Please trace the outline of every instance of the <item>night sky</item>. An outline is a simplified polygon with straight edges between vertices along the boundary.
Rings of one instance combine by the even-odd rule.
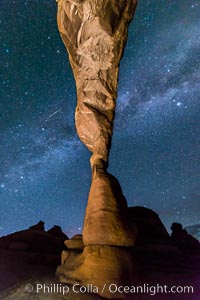
[[[82,231],[83,220],[91,178],[89,160],[90,154],[77,137],[74,122],[74,112],[76,104],[76,90],[66,51],[58,33],[56,21],[57,6],[55,0],[0,0],[0,214],[0,236],[26,228],[42,219],[46,222],[47,229],[55,224],[60,225],[69,236]],[[118,178],[129,205],[147,206],[157,212],[168,229],[172,221],[180,222],[185,226],[200,223],[200,91],[200,0],[140,0],[135,17],[129,28],[129,38],[120,67],[119,85],[116,115],[110,161],[109,171]]]

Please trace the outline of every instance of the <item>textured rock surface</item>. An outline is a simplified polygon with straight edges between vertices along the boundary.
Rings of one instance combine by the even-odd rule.
[[[69,239],[71,240],[66,240],[64,244],[66,245],[68,249],[83,249],[84,246],[83,243],[82,239]]]
[[[64,282],[68,282],[69,278],[72,284],[83,278],[88,280],[88,276],[94,273],[93,283],[99,279],[97,286],[102,283],[102,277],[105,277],[105,284],[107,284],[107,276],[109,275],[108,282],[118,274],[124,274],[125,269],[127,277],[131,267],[134,271],[133,277],[130,278],[130,285],[142,285],[145,283],[150,285],[187,286],[193,285],[194,289],[194,294],[187,294],[183,293],[172,296],[173,300],[199,300],[200,290],[200,254],[195,254],[191,252],[186,255],[183,251],[174,248],[173,253],[171,245],[172,239],[164,230],[160,230],[162,225],[157,214],[152,211],[140,207],[130,208],[132,222],[137,224],[139,229],[138,234],[144,234],[143,228],[152,225],[152,231],[150,237],[144,239],[139,237],[140,245],[138,243],[132,248],[102,246],[104,245],[85,247],[86,251],[68,250],[62,251],[62,267],[59,268]],[[60,255],[49,254],[25,251],[21,251],[9,250],[4,236],[0,241],[3,240],[4,248],[0,248],[0,299],[17,300],[43,299],[62,300],[87,300],[102,299],[97,294],[79,293],[74,293],[71,285],[69,293],[64,296],[58,293],[45,293],[42,291],[36,294],[36,283],[44,284],[48,285],[57,283],[57,278],[54,278],[55,268],[59,263]],[[162,300],[170,300],[172,295],[160,293],[152,297],[148,294],[124,294],[126,300],[145,300],[149,299]],[[26,284],[32,284],[34,288],[33,292],[29,294],[25,289]],[[20,236],[25,242],[25,237],[29,236],[28,242],[33,238],[23,232]],[[16,233],[9,236],[15,237],[15,241],[19,240],[19,236]],[[74,240],[80,240],[81,235],[77,235],[71,238]],[[144,226],[146,218],[149,214],[148,223]],[[121,282],[129,283],[123,277]],[[116,264],[120,258],[122,265]],[[31,230],[36,235],[40,232]],[[115,299],[119,295],[112,294]],[[129,262],[128,268],[124,266]],[[108,286],[106,292],[108,292]]]
[[[133,280],[134,272],[133,274],[133,269],[135,269],[134,264],[133,256],[129,250],[129,248],[121,247],[114,247],[103,245],[99,245],[97,246],[89,246],[85,247],[82,253],[78,253],[72,252],[70,258],[71,259],[67,258],[64,265],[58,267],[57,272],[61,281],[72,285],[81,282],[82,285],[86,286],[89,284],[98,287],[98,294],[106,298],[121,298],[125,296],[120,293],[115,293],[114,295],[110,293],[108,289],[104,289],[105,283],[109,286],[109,285],[114,283],[119,286],[120,285],[126,285],[130,284]]]
[[[90,160],[93,173],[91,186],[85,220],[83,234],[83,241],[84,245],[95,245],[103,244],[121,246],[130,246],[134,245],[135,237],[132,233],[133,231],[129,229],[123,216],[127,206],[126,201],[122,194],[121,189],[116,179],[106,172],[108,161],[108,157],[111,141],[115,107],[119,64],[123,51],[127,37],[128,25],[132,18],[136,7],[136,0],[58,0],[58,27],[62,38],[68,52],[76,83],[78,101],[75,116],[76,126],[79,137],[93,154]]]
[[[86,211],[83,232],[83,239],[84,245],[98,245],[102,244],[106,245],[125,246],[132,246],[135,244],[136,236],[136,228],[133,223],[134,222],[129,222],[128,218],[127,203],[117,179],[113,176],[105,172],[99,170],[94,172],[91,186],[89,194],[88,203]]]
[[[69,283],[80,282],[84,285],[91,284],[100,286],[99,291],[101,291],[106,282],[111,283],[115,282],[121,284],[129,281],[134,268],[131,259],[131,249],[125,250],[126,246],[133,246],[135,242],[135,231],[126,220],[127,204],[117,180],[111,175],[106,172],[111,141],[116,101],[119,63],[121,58],[127,37],[128,25],[132,18],[136,7],[136,0],[58,0],[58,27],[67,50],[75,79],[78,99],[75,115],[76,128],[80,139],[92,153],[90,161],[92,169],[92,181],[85,218],[83,233],[83,240],[84,248],[82,253],[68,250],[62,253],[62,264],[57,270],[60,280]],[[70,240],[64,243],[71,249],[81,249],[77,241]],[[113,298],[113,295],[103,293],[104,296]]]
[[[61,36],[69,54],[69,57],[76,82],[78,100],[75,117],[77,130],[79,137],[92,153],[91,164],[98,164],[99,159],[107,163],[112,133],[116,96],[118,73],[118,68],[127,37],[128,22],[132,19],[136,5],[136,0],[57,0],[58,4],[58,26]]]

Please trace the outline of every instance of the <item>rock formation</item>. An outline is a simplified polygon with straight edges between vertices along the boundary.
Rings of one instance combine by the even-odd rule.
[[[149,243],[162,243],[169,244],[170,237],[166,229],[160,219],[157,213],[147,208],[138,206],[134,206],[136,207],[129,207],[128,209],[127,218],[129,219],[129,223],[134,224],[137,226],[138,230],[138,234],[137,239],[135,245],[145,245]]]
[[[61,252],[68,248],[63,244],[68,238],[66,234],[64,234],[59,226],[55,226],[47,232],[44,229],[44,222],[40,221],[38,224],[34,225],[27,229],[4,236],[0,238],[0,291],[11,287],[17,284],[21,281],[25,281],[36,276],[46,276],[55,273],[56,266],[60,263]],[[15,296],[9,299],[20,299]],[[54,228],[58,228],[61,230],[57,230],[57,235]],[[6,298],[0,296],[0,299],[7,299]]]
[[[66,234],[62,232],[62,230],[59,226],[55,226],[46,232],[44,229],[44,222],[40,221],[40,222],[32,226],[28,229],[17,232],[4,237],[1,237],[0,242],[0,248],[10,250],[10,249],[22,251],[36,252],[41,253],[48,253],[58,254],[67,247],[64,246],[64,241],[69,240]],[[57,233],[55,230],[56,227]]]
[[[116,102],[118,71],[119,64],[127,37],[128,24],[132,19],[136,5],[136,0],[57,0],[58,4],[58,27],[65,46],[66,46],[76,83],[78,101],[75,116],[76,125],[78,136],[93,154],[91,158],[91,165],[106,165],[108,161],[108,154],[110,146],[113,126],[113,122]]]
[[[200,224],[196,224],[194,225],[188,226],[185,228],[189,234],[193,235],[196,239],[200,241]]]
[[[198,240],[188,233],[186,229],[183,229],[182,224],[178,223],[173,223],[171,227],[172,232],[171,236],[174,242],[177,246],[179,248],[183,250],[184,251],[195,251],[199,252],[200,248],[200,244]]]
[[[57,283],[57,278],[55,278],[55,268],[59,264],[61,249],[66,249],[62,251],[62,265],[59,269],[59,276],[62,281],[74,284],[74,278],[80,278],[80,284],[83,282],[96,283],[97,279],[108,284],[114,280],[115,284],[126,285],[143,286],[145,283],[149,285],[190,286],[194,286],[194,293],[189,295],[183,293],[174,295],[174,299],[181,300],[199,300],[200,290],[200,250],[197,244],[191,252],[190,239],[180,248],[174,242],[174,237],[169,236],[158,215],[152,210],[142,207],[129,207],[125,215],[129,220],[130,224],[137,225],[138,229],[138,233],[135,246],[133,248],[127,247],[118,247],[106,245],[93,245],[84,247],[81,234],[77,234],[69,239],[61,230],[59,226],[55,226],[47,232],[43,230],[28,229],[5,236],[0,238],[0,299],[12,299],[57,300],[64,300],[63,295],[58,293],[47,294],[44,290],[36,294],[36,286],[38,283],[48,285]],[[66,299],[75,300],[101,300],[97,294],[88,294],[89,292],[82,294],[73,293],[72,286],[69,286],[70,292],[66,295]],[[126,294],[124,300],[143,299],[141,300],[152,299],[151,295],[145,294],[134,295]],[[165,300],[169,298],[166,294],[159,293],[153,297],[158,300]],[[27,283],[33,285],[33,291],[24,290]],[[134,259],[129,259],[130,251],[132,251]],[[129,275],[135,270],[132,280]],[[113,293],[113,297],[117,297],[116,293]],[[62,240],[62,244],[56,242]],[[190,247],[190,251],[184,251]]]
[[[83,231],[83,242],[84,248],[82,254],[70,251],[79,244],[71,239],[67,244],[71,250],[63,254],[62,259],[63,265],[58,268],[57,273],[62,281],[71,283],[76,282],[97,284],[100,291],[106,282],[116,282],[120,284],[125,278],[130,279],[132,271],[129,271],[132,259],[130,251],[121,247],[134,247],[136,236],[136,228],[130,225],[126,217],[127,209],[127,204],[117,179],[107,172],[109,151],[111,143],[116,102],[117,88],[119,65],[127,39],[128,25],[133,17],[136,6],[136,0],[58,0],[58,27],[63,41],[67,49],[76,84],[77,94],[77,105],[75,115],[75,120],[77,132],[80,139],[92,153],[90,160],[92,171],[92,181],[88,199]],[[112,295],[103,293],[105,297],[112,297]]]
[[[44,231],[45,230],[44,225],[45,224],[42,220],[40,221],[36,224],[32,226],[29,227],[29,229],[39,230],[40,231]]]

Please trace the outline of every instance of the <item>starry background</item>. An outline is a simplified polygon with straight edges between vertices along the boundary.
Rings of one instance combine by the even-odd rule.
[[[56,21],[56,2],[48,0],[0,0],[0,9],[0,155],[0,235],[23,229],[41,220],[45,220],[47,229],[55,224],[60,225],[69,236],[75,233],[81,232],[91,177],[89,162],[90,153],[78,139],[74,123],[74,111],[76,104],[76,94],[74,82],[66,51],[58,33]],[[173,221],[181,222],[185,226],[200,223],[200,104],[199,98],[200,62],[200,2],[193,0],[140,0],[138,6],[135,18],[130,27],[128,42],[120,67],[118,97],[114,133],[110,158],[109,171],[119,179],[129,205],[145,206],[156,211],[168,229]]]

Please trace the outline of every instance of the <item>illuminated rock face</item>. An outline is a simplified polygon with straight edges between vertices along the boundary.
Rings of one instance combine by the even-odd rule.
[[[135,244],[136,232],[134,225],[130,225],[127,216],[127,203],[117,180],[106,171],[108,164],[108,158],[112,135],[117,92],[118,73],[120,61],[127,38],[128,24],[133,17],[136,6],[136,0],[58,0],[58,27],[67,50],[76,83],[77,95],[77,105],[75,115],[76,129],[80,139],[92,153],[90,161],[92,169],[92,181],[88,199],[83,232],[83,250],[81,254],[72,250],[79,245],[72,240],[66,242],[71,250],[64,252],[62,256],[62,265],[56,270],[61,281],[72,283],[80,282],[84,285],[91,283],[100,287],[99,291],[103,289],[105,282],[115,282],[120,283],[124,282],[124,274],[128,275],[125,281],[130,280],[133,269],[133,260],[130,248]],[[104,297],[114,298],[109,292],[103,294],[99,292]],[[114,296],[122,297],[121,293]]]
[[[135,244],[136,236],[136,229],[134,225],[129,222],[127,216],[128,212],[127,203],[120,186],[116,178],[110,174],[102,172],[98,170],[93,172],[93,178],[90,190],[88,199],[88,203],[86,211],[83,232],[83,241],[85,246],[94,245],[130,246],[132,246]]]
[[[114,115],[116,102],[116,98],[118,71],[119,64],[127,37],[128,23],[132,20],[136,5],[136,0],[58,0],[58,27],[62,38],[68,52],[76,83],[78,101],[75,114],[76,126],[79,137],[82,141],[93,154],[91,158],[91,166],[101,164],[106,165],[108,161],[108,155],[111,142]]]
[[[108,157],[111,141],[116,101],[119,64],[123,51],[127,37],[128,25],[132,18],[136,7],[136,0],[58,0],[58,27],[65,45],[67,49],[74,76],[76,82],[77,94],[77,105],[75,115],[76,126],[78,135],[81,140],[93,154],[90,160],[93,174],[83,233],[83,241],[85,245],[101,244],[129,246],[134,244],[135,236],[128,232],[128,225],[123,215],[127,205],[126,201],[121,192],[118,195],[113,189],[120,187],[115,178],[106,172],[108,161]],[[107,235],[104,234],[107,227]]]

